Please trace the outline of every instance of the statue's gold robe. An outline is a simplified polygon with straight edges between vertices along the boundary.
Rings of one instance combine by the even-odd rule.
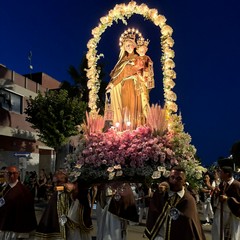
[[[111,91],[111,101],[112,109],[114,113],[113,121],[114,125],[117,122],[126,124],[126,122],[130,122],[133,129],[142,124],[144,120],[143,112],[142,107],[141,92],[141,88],[139,88],[141,79],[139,78],[140,70],[144,67],[139,60],[139,56],[133,53],[127,56],[124,56],[122,60],[119,61],[113,70],[110,75],[111,77],[111,84],[113,85]]]

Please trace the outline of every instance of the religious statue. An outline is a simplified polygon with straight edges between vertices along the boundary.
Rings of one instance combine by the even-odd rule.
[[[139,89],[141,96],[141,100],[143,116],[146,118],[147,117],[147,113],[149,106],[149,90],[155,87],[154,82],[154,81],[153,63],[150,57],[146,55],[146,53],[148,49],[149,40],[144,41],[146,40],[143,38],[141,38],[137,40],[137,47],[136,52],[139,54],[139,58],[143,67],[140,71],[139,78],[139,85],[140,89]]]
[[[145,122],[147,111],[149,104],[149,89],[155,86],[152,83],[152,87],[148,88],[148,83],[153,82],[153,71],[151,59],[147,56],[145,56],[147,49],[148,41],[144,41],[144,39],[139,31],[134,29],[128,29],[120,36],[120,50],[119,59],[114,68],[110,74],[111,80],[107,87],[107,93],[110,93],[110,98],[111,108],[113,112],[113,125],[117,124],[121,127],[126,128],[126,126],[131,126],[131,129],[135,129],[136,127],[144,124]],[[140,50],[144,44],[144,51]],[[137,48],[141,55],[141,56],[136,52]],[[141,44],[138,47],[137,43]]]

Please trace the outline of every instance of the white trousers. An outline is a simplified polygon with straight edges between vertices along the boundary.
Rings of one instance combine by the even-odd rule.
[[[100,205],[97,203],[96,215],[97,219],[97,234],[96,239],[99,240],[126,240],[127,238],[127,224],[126,220],[123,220],[109,212],[108,209],[110,203],[110,199],[109,199],[107,204],[103,210]]]
[[[229,208],[224,204],[223,219],[223,226],[224,230],[229,224],[229,229],[231,236],[231,240],[239,240],[240,238],[240,219],[237,218],[231,213]],[[219,240],[220,238],[220,207],[218,207],[215,212],[215,214],[212,227],[212,240]],[[223,234],[223,240],[224,238],[224,232]]]
[[[148,211],[148,207],[140,207],[139,210],[139,223],[142,223],[144,214],[144,212],[147,220]]]
[[[209,222],[210,222],[210,219],[213,219],[213,211],[212,207],[211,202],[201,202],[202,206],[203,220]]]

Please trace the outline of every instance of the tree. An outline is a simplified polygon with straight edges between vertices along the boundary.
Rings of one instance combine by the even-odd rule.
[[[31,123],[33,128],[37,130],[40,140],[48,146],[54,148],[58,157],[58,152],[63,145],[67,143],[70,136],[77,135],[78,131],[76,126],[82,123],[85,116],[86,106],[85,102],[81,101],[80,97],[69,98],[67,90],[60,89],[62,90],[53,90],[47,91],[44,96],[40,91],[35,99],[31,98],[27,101],[27,106],[25,112],[27,115],[26,120]],[[60,168],[60,159],[56,158],[56,166]]]
[[[61,89],[66,89],[69,93],[69,95],[74,96],[79,96],[80,94],[82,101],[83,101],[87,103],[89,102],[89,90],[87,86],[88,78],[87,78],[85,69],[89,68],[88,67],[87,62],[86,55],[83,56],[80,66],[78,71],[74,66],[71,65],[68,70],[68,72],[73,80],[73,84],[71,84],[67,81],[64,81],[61,85]],[[97,105],[100,110],[100,114],[103,114],[104,110],[105,102],[105,96],[106,88],[108,84],[108,82],[104,81],[105,74],[103,71],[104,65],[103,63],[99,63],[97,68],[100,72],[99,76],[100,82],[100,88],[98,94],[99,100],[97,103]]]

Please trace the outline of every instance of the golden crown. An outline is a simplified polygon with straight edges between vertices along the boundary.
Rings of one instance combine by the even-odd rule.
[[[142,38],[142,34],[140,33],[138,29],[130,28],[126,30],[121,34],[121,35],[119,39],[119,45],[122,46],[125,41],[130,40],[134,41],[135,43],[136,39],[136,36],[138,36],[138,38]]]
[[[142,46],[146,46],[146,48],[149,44],[150,40],[147,39],[146,41],[143,37],[139,38],[137,41],[137,45],[138,47]]]

